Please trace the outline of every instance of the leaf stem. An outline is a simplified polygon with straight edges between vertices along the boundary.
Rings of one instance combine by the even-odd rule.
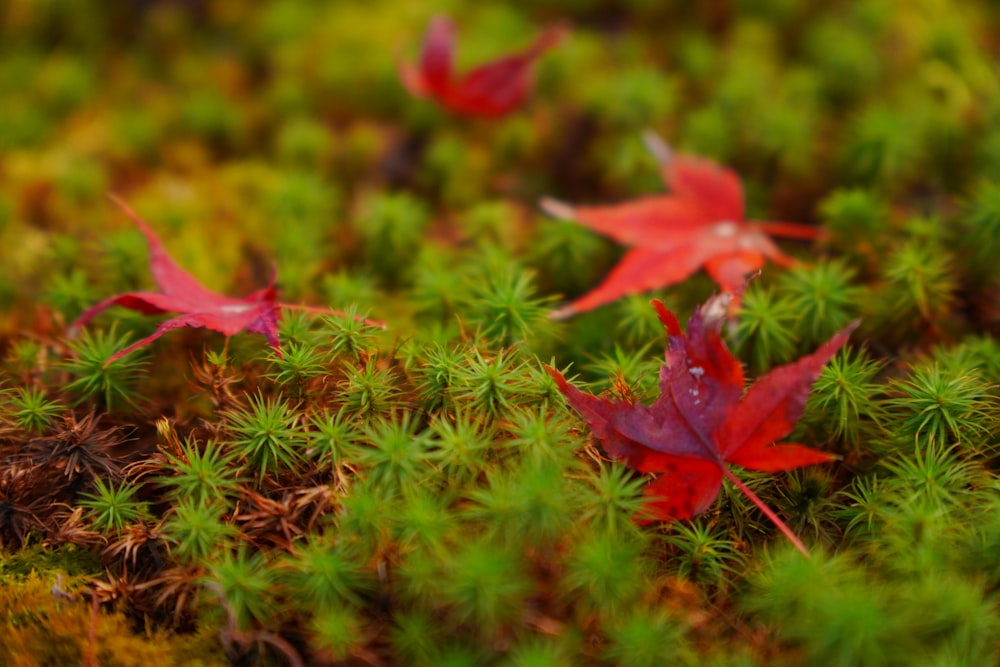
[[[772,510],[748,487],[726,467],[723,465],[723,472],[726,478],[731,482],[759,509],[768,517],[771,521],[805,557],[809,558],[810,554],[805,546],[801,541],[773,510]]]

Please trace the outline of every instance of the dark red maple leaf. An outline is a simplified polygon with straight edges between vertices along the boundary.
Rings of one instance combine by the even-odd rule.
[[[811,387],[826,363],[847,340],[857,321],[839,332],[812,354],[768,372],[745,391],[742,365],[729,351],[719,333],[725,307],[712,309],[712,299],[691,316],[685,336],[675,316],[660,301],[652,302],[668,334],[669,342],[660,375],[661,396],[650,405],[594,396],[578,390],[553,368],[546,367],[571,406],[583,417],[608,454],[640,471],[660,474],[645,490],[651,520],[687,519],[706,510],[718,496],[724,476],[746,494],[804,554],[806,549],[781,520],[727,468],[731,464],[767,473],[835,460],[837,456],[798,444],[773,444],[791,431],[803,411]]]
[[[560,41],[566,33],[565,28],[558,26],[547,29],[524,51],[505,56],[475,68],[462,75],[454,73],[454,25],[448,17],[438,16],[431,20],[425,39],[418,64],[403,63],[400,67],[400,77],[403,84],[413,96],[433,98],[444,107],[460,115],[486,117],[499,117],[511,112],[519,107],[528,93],[532,66],[541,55]]]
[[[106,363],[110,363],[142,346],[146,345],[171,330],[186,327],[198,328],[203,327],[223,334],[228,337],[244,331],[263,334],[277,355],[281,356],[278,326],[281,308],[287,308],[326,313],[338,313],[329,309],[277,302],[277,292],[273,277],[269,285],[241,298],[229,297],[207,289],[175,262],[150,226],[125,203],[113,195],[109,195],[110,199],[124,211],[146,237],[150,254],[150,270],[160,292],[129,292],[110,297],[87,309],[68,329],[72,333],[111,306],[118,305],[147,314],[176,313],[181,315],[162,322],[152,334],[112,355]],[[382,323],[366,320],[370,324],[383,327]]]
[[[749,274],[761,268],[768,259],[781,266],[789,266],[795,261],[780,251],[768,234],[805,239],[816,239],[822,232],[814,227],[792,223],[746,221],[742,182],[733,171],[704,158],[675,154],[656,134],[646,133],[646,143],[661,165],[661,176],[672,194],[643,197],[637,200],[609,206],[575,206],[550,198],[541,200],[541,208],[554,217],[574,221],[632,247],[602,283],[590,292],[552,313],[552,317],[560,319],[609,303],[623,296],[677,283],[703,267],[724,292],[737,293]]]

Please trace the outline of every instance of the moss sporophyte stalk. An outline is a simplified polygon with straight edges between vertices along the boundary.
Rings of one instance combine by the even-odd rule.
[[[397,3],[225,2],[10,3],[0,27],[0,266],[0,665],[417,665],[987,665],[1000,663],[1000,482],[1000,285],[995,268],[1000,212],[999,80],[995,66],[1000,10],[989,2],[789,1],[690,4],[634,2],[611,13],[596,1],[450,2],[447,16]]]

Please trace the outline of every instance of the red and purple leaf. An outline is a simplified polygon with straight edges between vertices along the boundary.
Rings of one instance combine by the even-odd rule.
[[[640,471],[659,474],[645,491],[651,498],[650,519],[685,519],[704,511],[718,495],[723,476],[736,480],[726,466],[733,464],[764,472],[774,472],[835,460],[837,456],[799,444],[775,442],[790,433],[801,416],[812,386],[827,362],[845,344],[857,321],[836,334],[814,353],[767,373],[745,391],[742,367],[723,342],[719,332],[723,318],[706,315],[718,309],[713,299],[694,312],[684,334],[675,316],[659,301],[652,302],[668,333],[668,345],[660,375],[661,396],[649,406],[616,399],[607,399],[581,392],[554,369],[547,368],[570,405],[582,416],[609,455]],[[769,508],[764,510],[801,550],[805,549]],[[764,504],[742,484],[737,484],[759,507]]]

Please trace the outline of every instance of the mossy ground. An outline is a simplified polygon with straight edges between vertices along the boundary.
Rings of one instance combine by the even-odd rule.
[[[547,0],[529,4],[269,1],[121,2],[11,1],[0,25],[0,354],[0,662],[7,664],[194,664],[661,665],[995,665],[1000,651],[1000,486],[997,474],[1000,365],[1000,111],[997,69],[1000,15],[991,2],[748,0],[696,3]],[[804,264],[789,271],[770,266],[750,287],[728,339],[753,376],[800,356],[857,316],[863,326],[822,374],[792,440],[841,454],[840,462],[777,475],[738,473],[811,547],[809,560],[792,550],[764,517],[733,488],[694,522],[640,526],[633,522],[647,479],[605,458],[541,367],[552,362],[592,391],[652,400],[665,337],[647,300],[654,295],[684,315],[713,293],[706,276],[555,323],[548,310],[594,287],[622,250],[576,224],[544,218],[535,205],[544,194],[579,203],[606,203],[663,191],[640,134],[655,129],[679,149],[728,163],[744,177],[751,218],[816,223],[828,233],[822,242],[782,244]],[[106,357],[154,329],[157,320],[118,308],[70,339],[65,325],[109,294],[151,287],[144,240],[104,197],[121,195],[155,228],[180,264],[213,289],[243,295],[278,274],[283,300],[345,309],[346,316],[285,315],[280,359],[256,336],[179,330],[105,368]],[[457,118],[406,94],[396,76],[397,61],[413,57],[433,11],[454,16],[462,67],[525,46],[545,24],[566,20],[574,33],[540,62],[526,108],[496,123]],[[388,322],[385,331],[356,322],[360,314]]]

